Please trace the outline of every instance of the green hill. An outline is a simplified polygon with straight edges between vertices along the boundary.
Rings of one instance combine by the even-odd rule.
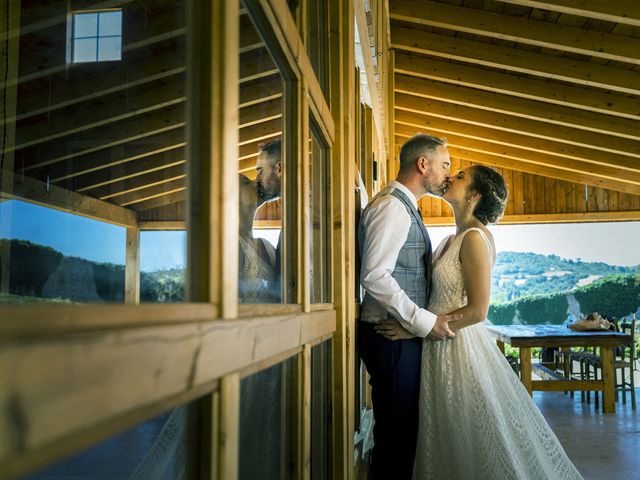
[[[554,293],[569,291],[575,288],[589,284],[599,279],[613,275],[638,273],[638,267],[629,267],[613,266],[600,262],[583,262],[579,259],[575,260],[564,259],[555,255],[545,255],[530,253],[508,252],[499,252],[497,257],[492,280],[492,302],[505,302],[536,295],[546,295]]]
[[[561,324],[565,322],[570,312],[575,317],[597,311],[602,315],[609,318],[620,318],[637,312],[640,308],[640,275],[635,274],[609,276],[595,281],[586,286],[579,287],[571,291],[560,292],[544,295],[523,297],[511,302],[493,303],[490,307],[488,318],[493,324],[501,325],[510,324]]]

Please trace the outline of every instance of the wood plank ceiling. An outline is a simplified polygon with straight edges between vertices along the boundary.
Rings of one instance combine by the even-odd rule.
[[[398,146],[417,130],[447,137],[452,155],[457,161],[481,163],[530,176],[534,195],[537,177],[578,184],[630,195],[629,208],[640,209],[635,200],[640,193],[640,3],[636,0],[390,0],[391,43],[395,53],[395,141]]]

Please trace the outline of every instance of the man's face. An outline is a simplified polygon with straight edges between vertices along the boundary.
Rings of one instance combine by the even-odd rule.
[[[451,163],[449,154],[445,146],[438,146],[432,157],[431,162],[427,162],[427,168],[423,177],[424,182],[423,183],[426,192],[438,196],[443,196],[449,181]]]
[[[281,176],[282,172],[281,165],[281,161],[278,161],[272,166],[264,152],[261,152],[258,157],[256,166],[257,172],[256,181],[258,185],[258,192],[262,200],[267,201],[279,198],[281,194]]]

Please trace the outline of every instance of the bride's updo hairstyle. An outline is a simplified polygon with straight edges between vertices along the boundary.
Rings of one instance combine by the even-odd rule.
[[[501,174],[492,168],[482,165],[474,165],[471,170],[472,174],[472,182],[469,188],[470,191],[480,193],[480,198],[472,214],[484,225],[495,224],[502,216],[506,206],[508,195],[508,190],[504,179]]]

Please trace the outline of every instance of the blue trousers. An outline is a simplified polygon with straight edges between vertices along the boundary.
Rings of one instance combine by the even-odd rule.
[[[370,376],[375,423],[374,428],[374,445],[372,453],[371,476],[372,480],[393,479],[411,479],[415,455],[418,426],[418,413],[422,338],[393,341],[388,340],[374,331],[374,324],[359,321],[358,329],[359,353]]]

